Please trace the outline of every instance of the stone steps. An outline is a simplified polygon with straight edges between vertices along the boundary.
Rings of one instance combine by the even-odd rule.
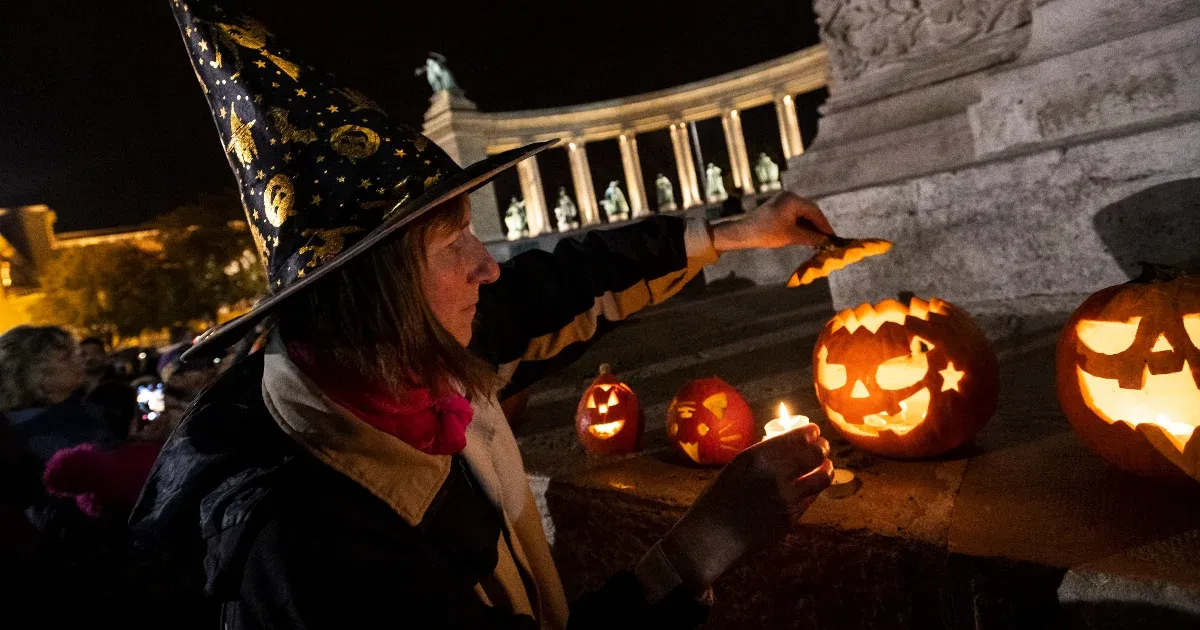
[[[1053,346],[1063,314],[1034,319],[986,315],[977,319],[993,338],[1001,363],[1002,393],[997,415],[972,444],[935,461],[903,462],[884,459],[854,448],[839,438],[816,405],[809,364],[812,342],[830,310],[814,302],[768,305],[797,298],[779,289],[762,288],[681,302],[660,313],[651,311],[612,333],[565,374],[532,392],[530,431],[520,431],[522,451],[554,542],[554,553],[570,596],[599,585],[608,574],[627,568],[679,518],[717,471],[692,466],[668,445],[662,423],[671,394],[685,379],[718,374],[740,390],[763,425],[781,399],[814,419],[832,443],[834,463],[855,473],[862,487],[848,498],[820,497],[783,543],[744,560],[718,583],[712,628],[931,628],[1138,627],[1138,618],[1153,619],[1155,628],[1196,627],[1200,596],[1200,487],[1156,487],[1107,467],[1076,439],[1059,411],[1053,388]],[[611,458],[588,457],[575,440],[572,420],[576,398],[590,379],[590,365],[609,358],[624,359],[622,371],[641,399],[647,419],[646,450],[640,454]],[[728,323],[722,330],[693,332],[693,351],[645,361],[651,350],[630,348],[638,342],[671,345],[670,335],[686,322],[709,318]],[[771,325],[753,328],[751,311]]]

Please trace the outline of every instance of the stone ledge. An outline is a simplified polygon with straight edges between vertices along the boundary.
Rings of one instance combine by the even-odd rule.
[[[1155,628],[1197,627],[1200,616],[1200,563],[1200,486],[1157,486],[1108,468],[1074,437],[1058,410],[1053,393],[1053,335],[1028,329],[1000,342],[1002,392],[998,414],[973,443],[939,460],[906,462],[883,459],[848,446],[820,416],[806,382],[796,382],[786,397],[815,418],[831,441],[836,465],[854,471],[863,486],[848,498],[820,497],[783,543],[745,559],[715,586],[718,602],[708,627],[891,628],[1129,627],[1133,620],[1153,619]],[[521,443],[532,471],[546,464],[529,450],[559,452],[559,465],[546,484],[545,505],[556,531],[554,554],[570,596],[599,586],[607,575],[628,568],[677,521],[717,471],[691,466],[666,444],[661,422],[648,424],[646,453],[614,459],[568,456],[574,436],[565,431]],[[777,402],[778,390],[747,383],[738,386],[761,418],[767,417],[765,397]],[[779,377],[790,382],[812,378],[806,371]]]
[[[857,460],[862,489],[847,499],[820,498],[782,544],[744,560],[715,586],[718,603],[709,627],[845,627],[976,628],[1055,627],[1053,620],[1089,620],[1084,627],[1115,627],[1099,621],[1153,613],[1161,628],[1188,627],[1200,621],[1200,569],[1194,562],[1200,519],[1200,493],[1194,488],[1155,487],[1107,469],[1066,432],[1018,446],[930,463],[880,460],[842,449],[834,457],[843,465]],[[715,471],[685,466],[669,451],[659,451],[594,468],[550,482],[546,500],[558,530],[554,553],[570,596],[599,586],[607,575],[629,567],[678,520]]]

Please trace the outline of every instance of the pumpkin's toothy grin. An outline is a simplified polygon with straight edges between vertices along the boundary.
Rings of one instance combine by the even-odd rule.
[[[607,439],[616,435],[623,427],[625,423],[623,419],[600,424],[592,424],[587,427],[590,433],[600,439]]]
[[[926,386],[899,403],[900,411],[894,415],[884,412],[865,415],[861,424],[847,422],[844,416],[826,406],[826,410],[828,417],[841,428],[852,433],[868,437],[877,437],[883,430],[891,431],[897,435],[903,435],[911,431],[925,419],[931,400],[930,390]]]
[[[1182,452],[1193,433],[1200,424],[1200,390],[1197,386],[1188,363],[1184,361],[1182,370],[1166,374],[1149,374],[1149,368],[1145,369],[1142,387],[1138,389],[1121,388],[1117,379],[1108,379],[1095,376],[1077,366],[1080,389],[1087,406],[1109,424],[1120,421],[1133,426],[1145,423],[1158,425],[1167,432],[1175,446]]]
[[[686,454],[694,461],[699,461],[699,442],[680,442],[679,445]]]

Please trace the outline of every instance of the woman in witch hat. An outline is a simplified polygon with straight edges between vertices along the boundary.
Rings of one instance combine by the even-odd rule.
[[[822,235],[795,227],[801,217],[832,233],[817,207],[795,196],[782,196],[736,223],[719,226],[663,216],[561,242],[554,253],[529,252],[499,267],[470,231],[468,194],[503,170],[554,144],[538,142],[461,168],[430,140],[389,120],[376,104],[294,57],[260,23],[204,2],[173,0],[174,12],[239,184],[248,221],[268,271],[270,293],[252,312],[202,335],[188,355],[216,354],[265,321],[270,328],[268,346],[230,369],[191,406],[182,425],[167,442],[131,519],[136,531],[195,574],[228,628],[414,626],[490,628],[693,627],[708,612],[702,596],[719,575],[746,552],[771,544],[831,480],[828,445],[813,425],[748,449],[726,467],[671,533],[631,568],[568,607],[511,430],[496,400],[502,386],[516,392],[581,351],[600,326],[670,297],[725,249],[819,243]]]

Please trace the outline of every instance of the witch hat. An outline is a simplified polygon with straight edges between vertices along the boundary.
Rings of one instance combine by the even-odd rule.
[[[238,184],[249,227],[267,271],[269,294],[248,313],[201,334],[185,358],[214,353],[234,343],[286,299],[367,250],[426,211],[458,195],[468,193],[525,158],[554,145],[556,141],[540,142],[501,153],[463,168],[426,137],[406,126],[390,122],[385,112],[363,94],[339,84],[334,77],[302,61],[283,46],[261,23],[203,0],[172,0],[173,10]]]

